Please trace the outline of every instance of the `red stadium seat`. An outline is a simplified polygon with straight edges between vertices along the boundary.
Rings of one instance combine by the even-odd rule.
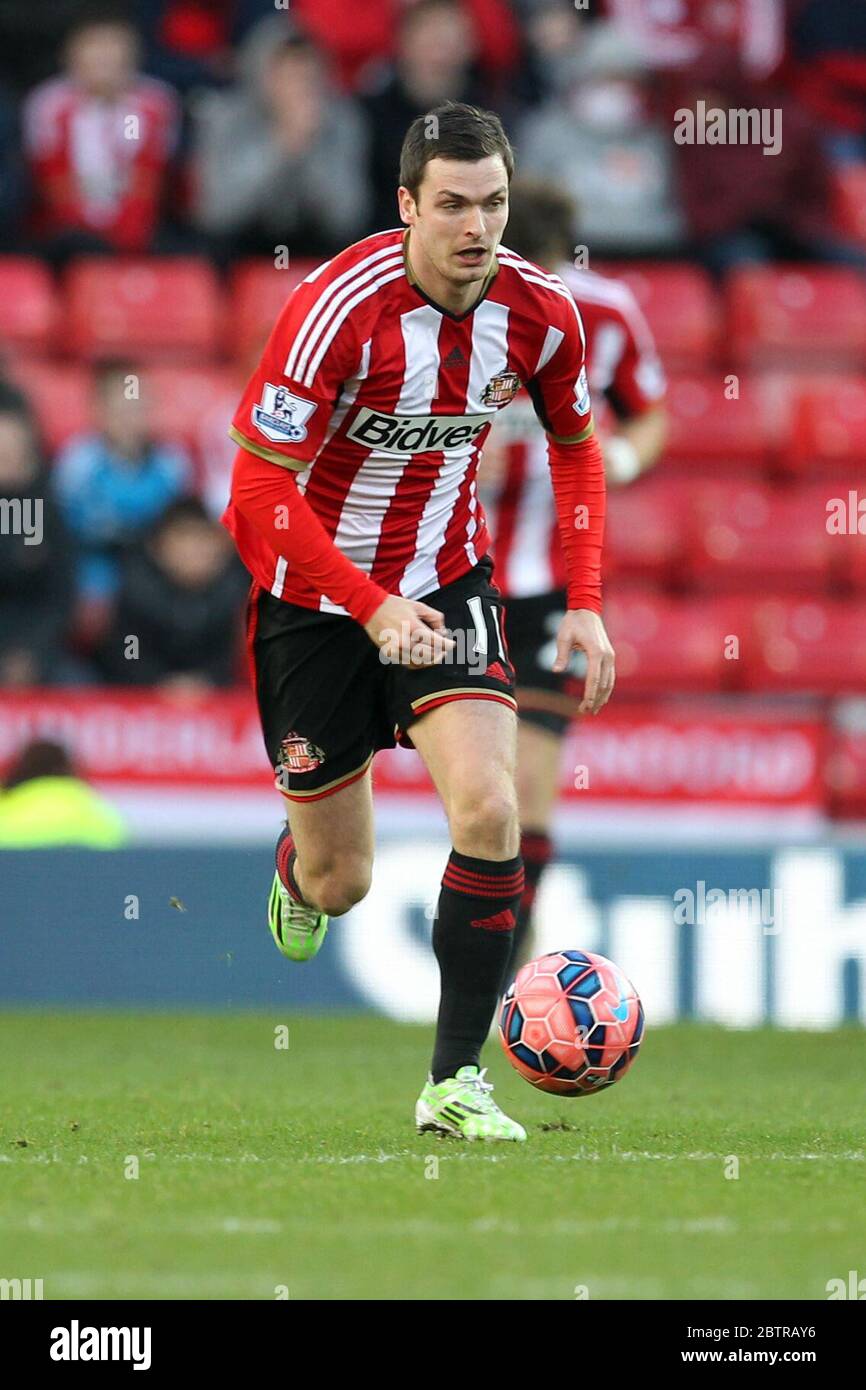
[[[53,454],[72,436],[91,427],[91,375],[89,369],[80,364],[59,363],[21,359],[11,369],[12,380],[27,394],[38,421],[48,450]]]
[[[90,360],[123,357],[138,360],[208,361],[222,355],[222,310],[219,287],[214,271],[206,262],[191,258],[116,261],[95,257],[75,263],[67,275],[67,349]]]
[[[617,583],[622,581],[645,580],[668,586],[676,584],[682,573],[688,533],[690,528],[690,498],[688,485],[666,478],[651,475],[628,487],[612,488],[608,491],[605,536],[605,573]]]
[[[850,375],[814,379],[798,388],[794,394],[784,456],[787,467],[794,474],[805,478],[831,474],[836,478],[850,476],[853,481],[866,479],[866,381],[862,377]]]
[[[866,491],[856,489],[855,479],[830,476],[824,481],[798,485],[796,495],[802,499],[814,524],[822,526],[827,534],[826,546],[830,570],[830,592],[838,597],[846,597],[866,587]],[[862,512],[857,509],[862,500]]]
[[[317,265],[316,261],[298,259],[286,269],[277,269],[271,260],[248,260],[236,267],[231,278],[227,350],[231,356],[243,362],[252,356],[258,357],[265,342],[288,297],[294,289]]]
[[[687,566],[697,587],[707,592],[753,593],[769,585],[775,591],[790,593],[819,592],[829,587],[831,567],[830,539],[826,529],[826,513],[811,493],[756,485],[708,482],[695,488],[693,529]]]
[[[649,591],[622,591],[610,593],[605,610],[606,624],[617,653],[617,690],[626,696],[707,692],[737,688],[740,682],[740,661],[728,655],[731,637],[741,639],[748,626],[748,605],[738,600],[704,601],[672,598]]]
[[[201,439],[203,421],[228,398],[236,403],[240,398],[244,384],[232,369],[224,367],[184,367],[156,366],[147,370],[144,386],[152,400],[154,432],[161,436],[182,441],[189,449],[196,449]]]
[[[753,639],[744,667],[746,682],[751,689],[771,692],[794,691],[829,696],[866,691],[866,605],[853,601],[776,597],[759,600],[754,606],[752,627]]]
[[[50,353],[55,346],[54,337],[57,295],[51,274],[41,262],[23,257],[0,257],[0,350],[9,346],[20,352]]]
[[[745,366],[777,365],[786,367],[799,360],[811,369],[860,365],[866,358],[866,288],[861,274],[856,270],[838,267],[793,265],[786,267],[740,269],[729,276],[726,289],[730,340],[735,360]]]
[[[720,301],[707,272],[695,266],[648,263],[638,265],[606,266],[604,271],[625,282],[635,295],[653,333],[660,355],[669,367],[698,370],[713,363],[718,351],[721,323]]]
[[[670,432],[664,455],[664,467],[694,473],[704,467],[711,468],[713,473],[749,474],[769,468],[776,456],[776,433],[771,416],[769,399],[762,392],[760,377],[743,377],[731,382],[719,374],[676,376],[671,381],[667,403],[670,421]]]

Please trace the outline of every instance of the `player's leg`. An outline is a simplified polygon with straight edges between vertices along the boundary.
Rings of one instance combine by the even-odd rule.
[[[523,885],[515,782],[516,714],[503,703],[461,698],[433,709],[411,728],[412,738],[428,768],[447,812],[453,848],[444,874],[433,932],[433,944],[441,974],[441,993],[431,1074],[415,1112],[419,1128],[446,1129],[470,1138],[525,1139],[525,1131],[495,1106],[478,1065],[498,1001]]]
[[[368,890],[373,846],[373,829],[369,767],[378,738],[371,716],[380,703],[381,671],[376,652],[363,630],[352,621],[281,602],[262,590],[253,589],[249,613],[249,649],[266,746],[287,807],[289,824],[278,839],[275,870],[268,906],[269,925],[279,950],[295,961],[310,960],[322,946],[330,917],[344,914]]]
[[[524,868],[524,889],[520,904],[513,938],[511,958],[506,970],[506,982],[528,958],[533,910],[540,882],[552,854],[551,823],[558,792],[560,762],[562,751],[562,732],[555,732],[521,713],[518,729],[517,775],[516,779],[521,830],[521,852]]]
[[[323,799],[293,802],[288,808],[288,824],[278,844],[277,866],[285,883],[298,898],[332,917],[343,915],[369,892],[374,846],[374,828],[370,768],[362,777]]]

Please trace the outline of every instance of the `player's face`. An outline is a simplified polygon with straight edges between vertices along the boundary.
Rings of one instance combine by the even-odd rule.
[[[437,158],[428,162],[417,202],[405,187],[400,189],[400,208],[403,219],[412,229],[412,247],[441,277],[455,287],[465,288],[486,279],[508,220],[508,176],[502,159],[498,154],[473,163]]]

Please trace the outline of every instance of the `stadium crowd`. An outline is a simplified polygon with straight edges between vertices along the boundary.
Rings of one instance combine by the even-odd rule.
[[[654,478],[612,506],[613,573],[685,615],[683,566],[695,561],[696,592],[745,592],[754,575],[737,557],[770,546],[761,584],[796,596],[803,574],[831,602],[846,603],[866,578],[862,556],[839,561],[820,536],[807,561],[790,541],[805,484],[861,476],[866,433],[866,290],[866,0],[684,0],[667,6],[636,0],[378,0],[154,0],[92,7],[74,0],[32,7],[0,0],[0,495],[44,498],[41,545],[24,535],[4,535],[0,555],[0,684],[133,683],[203,690],[242,678],[240,628],[246,580],[219,522],[233,453],[225,429],[283,296],[309,265],[371,232],[397,224],[395,192],[401,140],[410,121],[445,99],[467,100],[500,111],[516,144],[521,172],[557,182],[579,208],[574,244],[587,247],[591,264],[631,274],[671,376],[671,451]],[[785,138],[772,156],[756,143],[676,143],[675,111],[705,107],[781,111]],[[802,374],[787,391],[777,368],[814,369],[817,349],[823,368],[835,368],[847,436],[813,472],[822,445]],[[724,538],[706,496],[686,496],[695,473],[738,490],[760,482],[765,507],[793,506],[787,531],[738,514],[731,492]],[[706,397],[708,379],[731,365],[746,372],[736,425]],[[712,688],[723,676],[700,667],[695,688]],[[129,633],[141,638],[136,660],[123,647]],[[785,281],[779,262],[803,268]],[[755,300],[774,311],[761,323]]]

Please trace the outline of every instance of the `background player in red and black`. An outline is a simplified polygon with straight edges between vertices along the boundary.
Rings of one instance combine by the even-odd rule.
[[[519,397],[513,409],[495,423],[485,453],[479,482],[494,541],[495,578],[507,599],[509,653],[516,670],[519,707],[518,782],[525,880],[510,969],[531,954],[529,942],[532,909],[540,880],[552,854],[551,823],[559,787],[562,741],[570,723],[582,710],[581,659],[576,654],[566,670],[554,670],[557,653],[556,633],[567,604],[565,570],[559,530],[548,483],[545,440],[528,395]],[[577,302],[585,328],[587,369],[608,487],[621,487],[634,482],[657,463],[666,438],[665,378],[650,331],[631,291],[621,282],[574,265],[578,217],[569,196],[542,180],[516,180],[512,190],[509,241],[520,254],[560,275]]]

